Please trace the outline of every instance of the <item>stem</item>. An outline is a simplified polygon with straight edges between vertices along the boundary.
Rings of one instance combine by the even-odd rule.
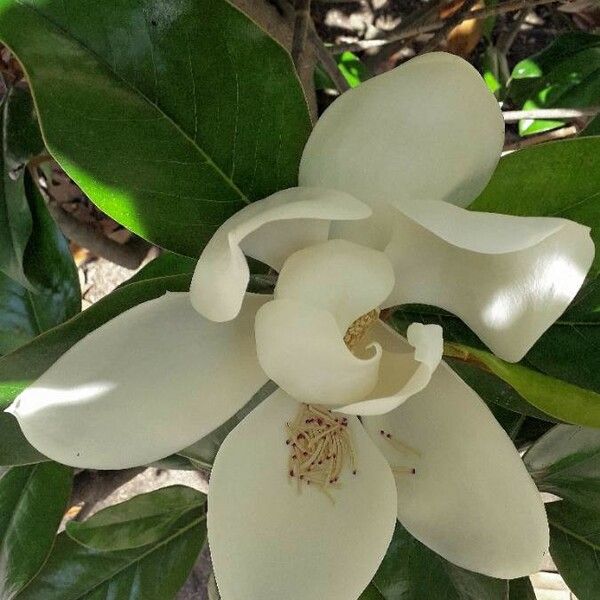
[[[451,15],[445,20],[443,25],[429,41],[425,44],[420,52],[422,54],[435,50],[446,38],[449,33],[458,25],[467,19],[468,16],[473,12],[472,9],[475,4],[478,0],[465,0],[460,9]]]
[[[291,55],[297,70],[299,70],[299,64],[302,58],[307,37],[307,33],[309,28],[310,16],[310,6],[311,0],[295,0],[295,16],[293,36],[291,50]]]
[[[505,122],[516,122],[525,119],[575,119],[585,117],[594,116],[600,113],[600,107],[588,107],[590,108],[576,109],[565,108],[545,109],[522,110],[512,111],[504,111],[503,115]]]

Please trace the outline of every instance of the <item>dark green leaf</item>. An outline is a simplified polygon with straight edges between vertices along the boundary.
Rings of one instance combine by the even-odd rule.
[[[205,506],[205,497],[192,488],[179,485],[174,485],[160,490],[139,495],[124,503],[109,507],[95,514],[93,518],[83,522],[73,521],[67,524],[66,530],[69,536],[80,544],[99,550],[124,550],[156,543],[167,535],[176,521],[189,510]]]
[[[551,377],[518,364],[509,363],[500,359],[486,351],[455,344],[446,344],[444,353],[490,371],[516,390],[530,404],[546,414],[559,420],[574,424],[600,428],[600,394]]]
[[[47,562],[36,578],[20,596],[18,600],[51,600],[56,599],[85,600],[129,600],[136,598],[147,600],[168,600],[173,598],[187,577],[206,538],[206,519],[203,495],[198,492],[189,492],[189,510],[180,512],[179,517],[171,522],[170,526],[153,530],[152,542],[142,546],[116,550],[102,550],[79,544],[65,533],[59,535],[55,546]],[[134,498],[91,517],[86,523],[88,535],[94,530],[93,543],[109,548],[113,539],[118,548],[122,547],[128,536],[139,542],[144,538],[143,523],[152,528],[156,526],[156,518],[147,511],[146,500],[143,507]],[[162,506],[172,494],[171,487],[151,492],[158,505]],[[120,530],[109,526],[111,522],[120,522]],[[132,507],[132,503],[139,509],[143,508],[140,517]],[[183,508],[183,502],[175,507],[178,511]],[[98,519],[102,522],[98,527],[94,521]]]
[[[548,492],[586,507],[593,506],[600,507],[600,430],[564,425],[558,425],[541,437],[524,455],[524,461],[539,488],[543,491]]]
[[[16,419],[13,415],[0,411],[0,466],[8,466],[32,464],[47,461],[48,459],[29,444],[23,435]]]
[[[374,584],[369,584],[369,586],[365,589],[361,595],[358,600],[386,600],[377,589]]]
[[[67,350],[86,335],[117,315],[142,302],[156,298],[168,291],[186,291],[189,287],[190,275],[176,275],[138,282],[118,289],[68,321],[46,332],[7,356],[0,358],[0,409],[9,405],[19,393],[38,377]]]
[[[33,91],[47,147],[65,170],[100,208],[137,234],[170,250],[195,257],[219,225],[245,204],[296,183],[299,159],[310,129],[309,110],[289,54],[252,21],[225,0],[152,2],[148,0],[127,0],[109,4],[92,0],[0,0],[0,38],[11,48],[23,64]]]
[[[387,600],[484,600],[528,600],[531,596],[527,595],[531,585],[527,580],[516,580],[510,581],[492,578],[465,570],[448,562],[415,539],[398,523],[390,547],[371,585],[379,592],[380,596],[368,596],[364,598]]]
[[[164,252],[148,263],[128,280],[123,283],[120,287],[144,280],[168,276],[187,274],[192,274],[196,266],[197,260],[184,256],[169,252]]]
[[[597,600],[600,587],[600,511],[597,505],[592,509],[579,506],[565,500],[546,505],[550,526],[550,553],[566,583],[579,600]]]
[[[51,550],[59,524],[66,509],[71,490],[72,472],[69,468],[51,462],[38,465],[15,467],[7,471],[0,479],[0,563],[2,567],[0,579],[0,597],[4,600],[12,600],[26,587],[43,565]]]
[[[79,312],[81,305],[79,279],[67,242],[46,209],[43,198],[27,173],[24,184],[25,197],[32,217],[33,229],[25,250],[23,264],[28,281],[34,286],[33,290],[22,285],[5,275],[0,273],[0,355],[9,352],[48,329],[58,325]]]
[[[25,196],[23,177],[25,165],[33,155],[40,152],[43,148],[33,110],[32,98],[27,91],[19,88],[11,88],[0,105],[0,172],[1,176],[0,193],[0,272],[25,286],[31,287],[23,270],[23,255],[32,230],[32,217]]]
[[[514,102],[526,109],[562,107],[560,108],[581,108],[596,105],[600,96],[600,36],[579,32],[572,32],[560,36],[549,46],[541,52],[518,63],[513,70],[509,93]],[[564,125],[563,121],[535,120],[520,122],[519,130],[522,136],[549,130]]]

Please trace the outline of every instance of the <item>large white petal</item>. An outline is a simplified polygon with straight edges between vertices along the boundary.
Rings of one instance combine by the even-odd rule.
[[[344,333],[354,320],[376,308],[387,298],[394,287],[394,271],[391,263],[387,256],[381,252],[343,240],[338,239],[311,246],[295,253],[285,262],[279,276],[274,295],[276,299],[292,299],[328,310],[334,317]]]
[[[408,344],[412,347],[410,352],[405,351],[406,343],[400,343],[395,339],[400,336],[386,325],[379,321],[373,328],[371,338],[380,343],[383,349],[379,369],[378,384],[365,400],[336,409],[346,414],[359,415],[374,415],[386,413],[394,409],[427,386],[433,373],[441,361],[443,350],[442,328],[438,325],[424,325],[420,323],[414,323],[409,326],[407,333]]]
[[[339,489],[332,489],[333,502],[319,490],[304,486],[301,493],[287,475],[288,453],[285,422],[294,419],[298,404],[279,390],[256,409],[226,438],[217,455],[211,475],[208,516],[208,536],[217,583],[223,600],[303,600],[317,598],[332,600],[356,600],[372,578],[388,547],[396,519],[396,492],[393,477],[385,460],[369,439],[357,419],[349,418],[358,466],[356,477],[348,471],[341,472]]]
[[[211,320],[221,322],[233,319],[239,312],[249,279],[249,271],[244,252],[278,270],[289,255],[302,248],[326,240],[329,234],[330,222],[336,219],[348,220],[365,219],[372,211],[364,204],[344,192],[333,190],[309,188],[290,188],[251,204],[232,216],[216,232],[203,251],[195,270],[190,289],[192,304],[199,313]]]
[[[191,306],[188,293],[169,293],[160,298],[143,303],[123,313],[88,335],[70,349],[47,371],[18,397],[9,409],[17,418],[27,440],[45,455],[61,463],[83,468],[118,469],[140,465],[159,459],[192,443],[212,431],[240,409],[268,379],[257,362],[253,330],[255,312],[271,297],[247,294],[244,309],[236,320],[227,324],[216,324],[201,317]]]
[[[406,212],[411,218],[397,213],[393,237],[386,251],[396,270],[396,288],[386,302],[388,306],[406,303],[423,303],[438,306],[452,312],[464,320],[497,355],[508,361],[519,361],[543,333],[562,313],[576,295],[592,263],[595,249],[587,227],[560,218],[520,217],[474,212],[439,202],[427,202]]]
[[[537,570],[548,547],[548,525],[541,497],[512,443],[483,402],[446,364],[441,363],[427,388],[387,415],[363,418],[366,429],[393,466],[415,467],[416,474],[396,474],[398,497],[398,518],[411,534],[448,560],[462,567],[496,577],[513,578],[529,574]],[[419,455],[401,447],[402,443],[417,451]]]
[[[441,200],[462,206],[469,204],[485,187],[499,159],[504,139],[504,124],[498,104],[475,69],[464,60],[446,53],[430,53],[411,60],[393,70],[378,76],[343,94],[321,116],[305,148],[300,168],[300,185],[329,187],[346,191],[373,206],[375,214],[369,222],[332,227],[334,234],[382,248],[389,238],[390,226],[386,204],[394,200],[402,206],[414,206],[425,200]]]
[[[269,377],[295,399],[302,402],[326,405],[339,405],[363,399],[376,386],[381,352],[379,345],[373,344],[369,349],[370,357],[360,358],[352,354],[343,341],[345,330],[340,328],[333,315],[327,310],[289,299],[278,299],[264,305],[257,313],[255,327],[257,353],[260,364]]]

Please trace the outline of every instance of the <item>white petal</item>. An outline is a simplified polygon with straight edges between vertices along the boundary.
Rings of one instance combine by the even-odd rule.
[[[362,419],[365,426],[392,466],[411,466],[416,468],[416,474],[396,475],[398,495],[398,518],[411,534],[443,557],[462,567],[496,577],[513,578],[526,575],[538,570],[548,546],[548,526],[541,497],[512,443],[483,402],[446,364],[442,363],[425,390],[386,415]],[[398,443],[404,443],[419,452],[420,456],[401,448]]]
[[[394,273],[392,265],[386,255],[381,252],[343,240],[332,240],[306,248],[293,254],[284,264],[279,276],[274,295],[276,299],[291,299],[325,309],[332,313],[344,334],[348,327],[354,320],[377,307],[388,297],[394,286]]]
[[[403,341],[397,333],[380,321],[373,329],[372,337],[384,347],[380,363],[378,383],[368,399],[348,405],[337,410],[346,414],[359,415],[375,415],[389,412],[426,387],[442,358],[443,350],[442,328],[438,325],[425,325],[418,323],[410,324],[407,333],[408,343],[414,351],[406,352],[407,343]]]
[[[264,305],[256,315],[255,331],[258,360],[269,377],[295,399],[301,402],[329,405],[339,405],[363,399],[374,387],[377,381],[381,350],[378,344],[373,344],[369,358],[358,358],[349,351],[343,340],[345,330],[340,328],[332,314],[326,310],[290,299],[278,299]]]
[[[422,303],[438,306],[457,314],[500,357],[509,361],[519,361],[543,333],[562,313],[576,295],[592,263],[595,249],[588,228],[564,219],[536,217],[519,217],[469,211],[439,202],[430,202],[408,212],[411,218],[397,214],[394,235],[386,251],[396,270],[396,288],[385,304]]]
[[[271,297],[247,294],[244,310],[236,320],[227,324],[215,324],[203,318],[192,309],[188,293],[168,293],[163,297],[143,303],[123,313],[91,333],[61,356],[57,362],[15,400],[10,410],[17,418],[25,436],[31,444],[45,455],[59,462],[77,467],[101,469],[121,469],[151,462],[187,446],[212,431],[240,409],[267,380],[257,361],[252,331],[255,313]]]
[[[396,517],[396,494],[394,480],[387,463],[365,433],[357,419],[350,417],[350,427],[358,463],[358,471],[355,477],[347,469],[340,477],[340,488],[332,490],[333,502],[317,489],[304,486],[301,493],[287,475],[288,458],[285,423],[295,417],[298,404],[280,390],[254,410],[226,439],[219,451],[211,474],[208,515],[208,536],[217,583],[223,600],[304,600],[309,599],[356,600],[370,581],[384,556],[392,536]]]
[[[375,213],[369,223],[351,224],[332,228],[336,237],[344,237],[382,248],[389,238],[390,228],[386,203],[396,201],[402,206],[414,206],[425,200],[441,200],[462,206],[469,204],[485,187],[499,159],[504,139],[504,124],[498,104],[475,69],[467,62],[453,55],[442,53],[430,53],[411,60],[393,70],[378,76],[343,94],[325,112],[316,125],[305,148],[300,168],[300,185],[329,187],[346,191],[372,206]]]
[[[192,304],[197,311],[208,319],[221,322],[233,319],[239,312],[249,279],[249,269],[243,252],[266,263],[277,270],[288,256],[299,249],[328,239],[330,220],[339,219],[346,220],[363,219],[371,215],[371,209],[346,193],[333,190],[306,188],[290,188],[251,204],[235,214],[220,227],[205,248],[196,267],[190,289]]]

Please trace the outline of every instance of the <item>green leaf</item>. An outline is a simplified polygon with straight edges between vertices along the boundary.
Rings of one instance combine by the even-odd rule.
[[[500,378],[513,388],[529,403],[543,412],[559,420],[574,424],[600,428],[600,394],[551,377],[528,368],[519,364],[509,363],[500,359],[486,351],[455,344],[446,344],[444,352],[456,358],[488,370]]]
[[[346,51],[334,57],[341,73],[344,77],[351,88],[356,87],[371,76],[367,68],[360,58],[353,53]],[[336,86],[323,68],[318,63],[315,69],[315,85],[316,89],[336,89]]]
[[[33,229],[25,250],[23,261],[24,271],[29,282],[34,286],[33,290],[20,284],[4,274],[0,274],[0,355],[9,352],[48,329],[58,325],[79,312],[81,305],[79,279],[67,242],[47,210],[43,199],[29,175],[26,173],[24,185],[25,199],[32,218]]]
[[[0,272],[24,286],[31,288],[23,269],[23,255],[32,230],[32,217],[25,196],[23,177],[25,165],[33,155],[40,152],[43,148],[33,110],[33,101],[28,92],[20,88],[13,88],[8,91],[0,105],[0,170],[1,174],[0,195]]]
[[[369,586],[365,589],[361,595],[358,600],[385,600],[384,595],[383,597],[374,584],[369,584]]]
[[[139,542],[144,538],[144,524],[153,529],[153,534],[145,538],[153,541],[145,545],[124,549],[104,550],[79,544],[65,533],[59,535],[55,546],[47,562],[36,578],[20,596],[19,600],[81,599],[92,600],[129,600],[136,598],[147,600],[168,600],[173,598],[187,577],[206,538],[206,518],[203,495],[198,492],[187,492],[188,510],[184,510],[185,502],[182,491],[176,509],[181,514],[167,527],[155,528],[157,521],[148,509],[151,500],[162,509],[173,494],[172,488],[163,488],[150,493],[141,504],[134,498],[98,513],[86,521],[87,534],[92,534],[93,543],[108,549],[113,541],[117,548],[121,548],[128,537]],[[121,523],[119,530],[111,524]]]
[[[148,263],[128,280],[123,283],[120,287],[144,280],[167,276],[187,274],[193,274],[198,259],[195,259],[169,252],[164,252]]]
[[[5,357],[0,358],[0,410],[8,406],[20,392],[52,365],[61,355],[86,335],[117,315],[142,302],[156,298],[168,291],[186,291],[189,287],[191,277],[187,275],[166,276],[135,283],[119,288],[84,311],[63,324],[49,330]]]
[[[550,553],[562,577],[579,600],[597,600],[600,587],[600,512],[597,505],[592,509],[582,507],[564,500],[546,505],[550,526]]]
[[[5,412],[0,412],[0,466],[5,466],[28,465],[50,460],[40,453],[32,446],[27,441],[22,433],[17,421],[13,415]]]
[[[483,78],[489,90],[496,95],[497,98],[501,99],[505,96],[506,85],[509,78],[509,70],[506,57],[495,45],[489,45],[486,49],[482,58]]]
[[[145,239],[182,254],[196,256],[219,225],[247,203],[296,184],[300,156],[310,130],[310,113],[289,54],[251,20],[225,0],[151,2],[147,0],[129,0],[108,4],[91,0],[0,0],[0,38],[23,64],[34,94],[46,146],[67,173],[103,211]]]
[[[509,93],[514,102],[526,109],[559,107],[564,108],[581,108],[596,105],[600,94],[600,36],[579,32],[571,32],[560,36],[541,52],[518,63],[513,70]],[[521,135],[528,135],[552,129],[564,125],[564,121],[537,120],[533,121],[520,121],[519,128]]]
[[[27,586],[45,562],[52,548],[57,530],[67,506],[71,491],[72,477],[71,469],[55,463],[45,463],[40,465],[16,467],[7,471],[0,479],[0,562],[2,566],[2,575],[0,579],[0,597],[4,600],[12,600]]]
[[[585,507],[593,506],[600,507],[600,430],[566,425],[558,425],[550,430],[532,445],[522,458],[540,490],[551,493]]]
[[[385,557],[371,584],[380,595],[366,596],[364,600],[452,600],[525,600],[535,597],[528,579],[510,581],[492,578],[460,568],[447,561],[412,537],[398,522],[391,544]],[[374,595],[374,590],[367,589]]]
[[[173,485],[156,491],[138,495],[126,502],[106,508],[95,514],[93,518],[83,522],[72,521],[67,524],[66,531],[71,538],[80,544],[99,550],[124,550],[156,543],[166,536],[175,522],[191,509],[203,507],[205,503],[205,497],[192,488],[180,485]]]

